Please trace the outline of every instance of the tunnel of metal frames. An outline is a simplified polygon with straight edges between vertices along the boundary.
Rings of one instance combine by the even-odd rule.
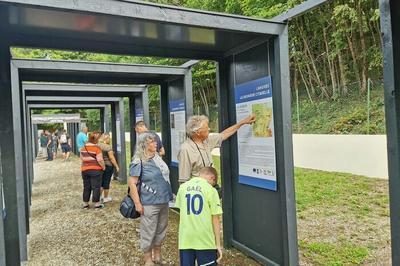
[[[178,170],[171,151],[174,141],[170,126],[172,107],[178,104],[187,119],[193,114],[192,67],[199,60],[212,60],[217,64],[218,122],[221,130],[236,122],[235,87],[267,77],[271,83],[275,144],[276,177],[274,189],[264,189],[254,184],[243,185],[239,182],[238,159],[238,148],[236,136],[224,142],[221,148],[221,166],[224,192],[223,196],[224,246],[232,246],[265,264],[278,265],[298,265],[298,254],[292,145],[288,42],[288,24],[291,19],[328,1],[324,0],[309,0],[270,20],[265,20],[133,1],[111,0],[86,0],[64,1],[42,0],[0,0],[0,170],[0,265],[18,265],[27,259],[27,243],[33,174],[33,164],[36,153],[37,123],[32,121],[32,111],[40,109],[76,109],[82,107],[100,109],[101,130],[113,132],[113,145],[117,150],[117,158],[121,165],[125,165],[125,131],[131,131],[131,151],[136,137],[131,128],[139,118],[149,122],[148,85],[158,85],[160,89],[161,132],[166,153],[165,160],[171,170],[171,184],[175,192],[178,187]],[[380,0],[384,63],[385,105],[387,126],[391,224],[392,264],[400,265],[400,141],[399,136],[400,84],[400,5],[398,1]],[[133,65],[63,61],[11,59],[11,47],[23,47],[186,59],[187,63],[177,67],[169,66]],[[79,122],[68,123],[68,129],[73,135],[79,131]],[[124,96],[129,98],[129,118],[124,117]],[[126,182],[126,168],[120,175],[120,182]],[[129,120],[130,129],[123,128],[125,119]],[[264,206],[261,208],[252,208],[248,206]]]

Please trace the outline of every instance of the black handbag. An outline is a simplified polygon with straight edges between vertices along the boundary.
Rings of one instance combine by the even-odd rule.
[[[120,205],[120,212],[122,216],[126,218],[135,219],[140,217],[140,213],[136,211],[135,204],[133,200],[130,195],[130,187],[128,187],[128,191],[126,196],[123,199]],[[142,162],[141,160],[141,173],[140,173],[138,182],[136,186],[137,186],[139,197],[140,199],[141,189],[141,178],[143,169]]]

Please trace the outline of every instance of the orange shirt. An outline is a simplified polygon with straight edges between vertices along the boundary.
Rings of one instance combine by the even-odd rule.
[[[80,153],[80,157],[82,161],[81,167],[81,171],[94,170],[102,170],[102,168],[99,163],[99,162],[103,162],[102,150],[97,145],[88,142],[81,148]]]

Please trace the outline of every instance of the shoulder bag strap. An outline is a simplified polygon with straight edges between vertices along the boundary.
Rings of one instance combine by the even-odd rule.
[[[87,149],[86,145],[84,145],[84,147],[89,156],[90,156],[96,160],[97,164],[101,167],[102,167],[98,161],[96,156],[94,156],[90,153],[89,152]]]

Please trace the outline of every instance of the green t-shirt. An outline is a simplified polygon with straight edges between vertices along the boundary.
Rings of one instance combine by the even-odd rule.
[[[222,214],[222,210],[218,192],[204,178],[195,177],[180,186],[176,200],[176,207],[180,209],[179,238],[179,249],[193,249],[197,250],[216,249],[215,237],[212,222],[212,215],[217,215]]]

